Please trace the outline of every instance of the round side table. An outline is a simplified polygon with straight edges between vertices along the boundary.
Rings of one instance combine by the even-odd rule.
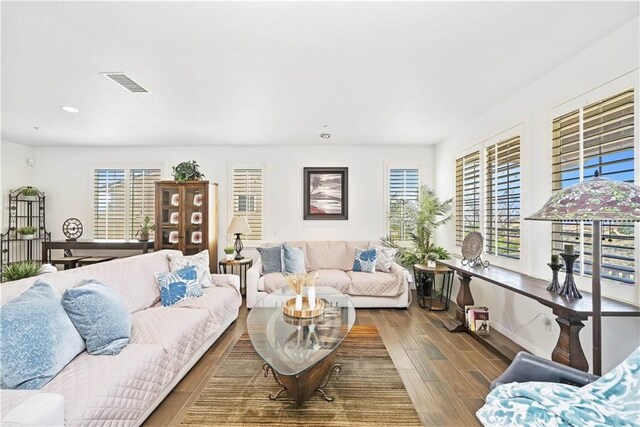
[[[234,268],[238,268],[238,274],[240,278],[240,291],[242,296],[246,296],[246,282],[247,270],[252,267],[253,263],[253,259],[249,258],[244,258],[240,260],[233,260],[229,261],[224,259],[219,261],[219,270],[224,274],[234,274]],[[227,272],[227,268],[229,268],[229,272]]]
[[[439,265],[435,267],[430,267],[424,264],[417,264],[413,266],[417,293],[417,301],[421,308],[428,308],[432,311],[444,311],[448,310],[451,296],[453,279],[453,271],[446,267]],[[438,290],[436,276],[443,275],[441,285]]]

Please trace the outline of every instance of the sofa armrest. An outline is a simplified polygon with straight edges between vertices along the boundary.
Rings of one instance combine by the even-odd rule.
[[[3,426],[64,426],[64,396],[56,393],[48,393],[36,392],[34,394],[11,409],[4,415],[0,423]],[[2,393],[10,393],[14,390],[3,390]]]
[[[210,274],[211,280],[215,286],[223,286],[234,287],[239,294],[240,292],[240,278],[238,275],[228,274]]]
[[[261,260],[259,258],[253,265],[246,273],[246,300],[248,308],[252,308],[257,301],[258,297],[258,282],[261,276],[262,266]]]
[[[500,385],[515,382],[527,382],[531,381],[560,383],[578,386],[581,387],[595,381],[599,377],[577,369],[543,358],[536,356],[526,352],[519,352],[514,359],[510,366],[496,379],[491,384],[491,390]]]

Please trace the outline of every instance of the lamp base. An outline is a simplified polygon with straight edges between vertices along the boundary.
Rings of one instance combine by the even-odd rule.
[[[234,244],[234,248],[236,252],[235,260],[241,260],[245,258],[240,254],[243,248],[242,240],[241,242],[240,235],[242,233],[235,233],[236,239]]]

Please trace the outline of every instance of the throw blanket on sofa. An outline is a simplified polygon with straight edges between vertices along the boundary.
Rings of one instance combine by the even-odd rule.
[[[487,397],[486,403],[476,414],[484,426],[594,426],[640,426],[640,346],[622,363],[606,375],[594,382],[581,388],[563,384],[535,382],[505,384],[495,388]]]

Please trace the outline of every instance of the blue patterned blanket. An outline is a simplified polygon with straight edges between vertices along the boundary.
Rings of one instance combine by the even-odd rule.
[[[495,388],[486,398],[486,404],[477,411],[477,416],[484,426],[538,426],[553,427],[568,426],[579,427],[640,426],[640,346],[623,362],[610,372],[596,381],[581,388],[563,384],[535,382],[505,384]]]

